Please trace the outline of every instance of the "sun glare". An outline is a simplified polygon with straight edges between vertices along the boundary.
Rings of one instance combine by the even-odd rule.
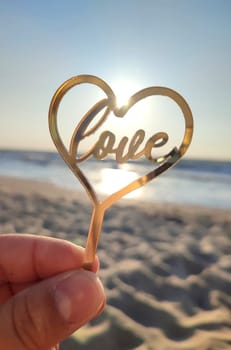
[[[103,168],[101,172],[101,180],[98,186],[99,191],[104,194],[110,195],[115,192],[120,190],[122,188],[138,178],[140,176],[135,172],[122,169]],[[129,193],[124,197],[129,198],[135,198],[140,196],[141,194],[141,189]]]
[[[115,82],[112,86],[116,96],[116,102],[118,107],[120,107],[126,105],[129,99],[133,94],[139,90],[139,88],[137,84],[131,81],[126,81],[126,80],[122,82]]]
[[[140,129],[148,129],[147,124],[148,118],[144,120],[143,116],[148,115],[149,111],[146,101],[139,101],[130,109],[126,112],[122,119],[114,116],[108,119],[104,124],[105,128],[113,132],[116,136],[116,143],[118,144],[122,137],[127,137],[131,139],[134,134]],[[143,88],[137,82],[130,80],[120,80],[116,80],[110,84],[111,87],[116,97],[117,107],[120,108],[124,106],[128,103],[128,99]]]

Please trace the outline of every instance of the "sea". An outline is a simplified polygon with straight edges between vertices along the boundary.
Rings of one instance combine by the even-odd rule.
[[[172,168],[140,189],[127,196],[130,200],[137,200],[150,202],[173,203],[223,209],[231,210],[231,162],[223,161],[200,160],[190,159],[183,159]],[[84,191],[82,186],[61,158],[57,152],[0,150],[0,176],[10,176],[49,182],[64,188],[80,191]],[[93,159],[88,160],[87,164],[83,170],[97,194],[104,197],[114,192],[143,174],[152,170],[153,164],[144,165],[142,162],[132,162],[122,165],[118,165],[114,160],[110,159],[104,162]]]

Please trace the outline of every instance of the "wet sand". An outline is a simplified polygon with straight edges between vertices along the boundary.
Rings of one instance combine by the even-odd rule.
[[[165,204],[143,204],[138,202],[121,200],[119,205],[114,205],[106,214],[98,252],[101,264],[100,276],[105,286],[108,304],[102,316],[80,330],[62,344],[61,349],[65,350],[80,349],[125,350],[130,349],[145,350],[149,349],[168,350],[220,350],[231,349],[231,211]],[[85,244],[91,212],[91,207],[87,197],[76,192],[64,190],[49,184],[26,180],[4,177],[0,177],[0,233],[18,232],[47,235],[70,240],[81,245]]]

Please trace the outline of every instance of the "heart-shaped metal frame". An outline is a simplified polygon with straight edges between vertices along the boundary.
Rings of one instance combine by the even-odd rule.
[[[49,111],[49,127],[52,139],[55,144],[57,149],[64,160],[84,187],[94,207],[86,245],[85,264],[85,268],[91,268],[93,263],[98,243],[104,215],[106,209],[108,208],[119,199],[132,191],[141,187],[173,166],[184,154],[187,150],[191,142],[193,133],[193,119],[191,111],[186,101],[180,94],[173,90],[165,87],[150,87],[143,89],[131,96],[126,105],[119,108],[116,104],[116,96],[108,84],[98,77],[90,75],[80,75],[67,80],[61,85],[55,93],[51,101]],[[140,177],[123,188],[107,197],[104,201],[100,202],[97,197],[97,195],[88,180],[78,166],[74,150],[76,147],[76,134],[80,125],[89,118],[91,119],[101,111],[105,109],[104,113],[94,127],[94,130],[103,123],[109,113],[113,112],[115,116],[122,118],[134,104],[147,97],[156,95],[168,97],[174,101],[180,108],[184,117],[185,127],[184,135],[180,146],[175,148],[168,154],[163,157],[159,166],[154,169],[147,174]],[[70,145],[70,150],[68,151],[63,143],[58,130],[57,114],[60,103],[65,94],[72,88],[77,85],[86,83],[95,85],[101,88],[105,93],[107,98],[101,100],[90,109],[81,120],[74,132]],[[86,131],[85,136],[88,136]]]

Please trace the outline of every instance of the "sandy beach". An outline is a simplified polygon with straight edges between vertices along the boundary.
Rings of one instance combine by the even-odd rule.
[[[220,350],[231,349],[231,211],[165,204],[152,204],[121,200],[118,204],[113,206],[106,214],[98,252],[101,265],[100,276],[107,292],[107,306],[103,314],[62,343],[61,350],[81,349],[122,350],[134,349],[139,350],[153,349],[158,350]],[[92,208],[88,199],[85,195],[59,188],[47,183],[0,176],[0,233],[28,233],[53,236],[69,240],[84,246]]]

